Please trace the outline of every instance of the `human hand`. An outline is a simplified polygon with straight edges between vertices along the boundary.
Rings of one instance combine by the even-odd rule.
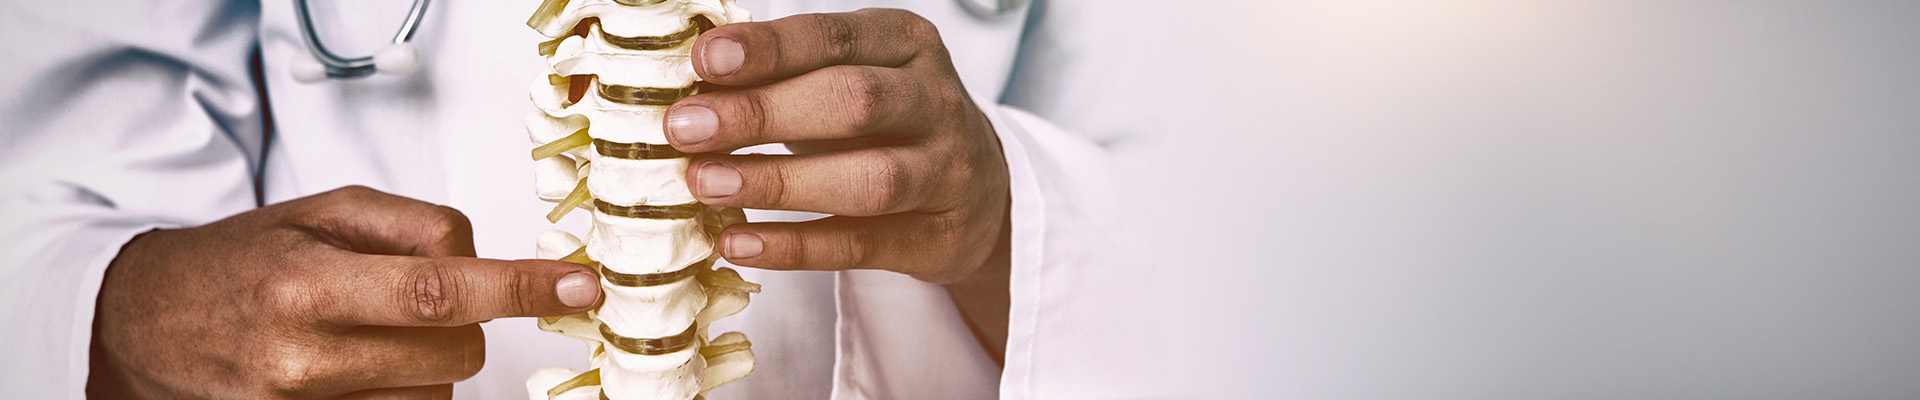
[[[994,254],[1008,243],[1009,177],[1001,149],[990,122],[969,98],[934,25],[909,11],[868,8],[854,13],[800,15],[773,21],[728,24],[703,34],[693,48],[695,70],[709,83],[727,87],[686,98],[671,108],[666,126],[671,143],[682,151],[701,154],[694,159],[687,178],[701,202],[722,206],[819,212],[838,215],[811,222],[736,224],[721,233],[721,253],[733,264],[768,269],[805,270],[879,269],[900,272],[928,282],[950,284],[1004,272],[1007,258]],[[741,147],[784,142],[795,156],[723,155]]]
[[[485,360],[484,340],[478,323],[495,318],[555,316],[587,311],[601,298],[596,276],[578,264],[543,260],[502,261],[475,258],[470,222],[457,211],[360,187],[348,187],[251,211],[200,227],[147,232],[126,244],[107,270],[95,315],[90,397],[229,398],[450,398],[453,383],[476,374]]]

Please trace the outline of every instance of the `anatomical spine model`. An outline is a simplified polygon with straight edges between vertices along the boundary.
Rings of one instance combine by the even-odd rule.
[[[538,256],[589,265],[600,270],[605,302],[596,311],[540,320],[541,329],[584,340],[591,349],[592,369],[583,372],[557,367],[540,370],[527,380],[531,399],[693,399],[752,372],[754,358],[749,342],[742,333],[730,332],[709,339],[707,328],[714,320],[740,312],[760,288],[729,268],[714,269],[714,235],[727,223],[743,220],[741,211],[698,204],[683,180],[690,160],[667,144],[662,122],[668,105],[697,91],[689,53],[698,34],[715,26],[749,19],[748,13],[725,0],[546,0],[527,24],[549,39],[538,47],[552,69],[533,82],[531,99],[538,109],[526,118],[526,127],[535,146],[537,192],[541,199],[558,203],[547,219],[555,221],[577,208],[592,213],[592,225],[584,240],[564,231],[547,231],[538,238]]]

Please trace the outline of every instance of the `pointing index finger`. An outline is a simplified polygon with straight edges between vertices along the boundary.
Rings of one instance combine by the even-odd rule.
[[[937,31],[931,23],[911,12],[895,9],[864,9],[851,13],[803,14],[772,21],[735,23],[718,27],[702,35],[695,44],[693,63],[698,74],[707,81],[728,86],[743,86],[791,77],[832,65],[859,65],[893,67],[905,65],[929,50],[942,48]]]
[[[499,260],[457,257],[428,258],[399,256],[357,256],[352,267],[335,270],[348,275],[333,280],[339,303],[333,305],[335,309],[324,313],[328,321],[341,326],[462,326],[496,318],[556,316],[584,312],[600,298],[598,279],[589,269],[577,264],[548,260]]]

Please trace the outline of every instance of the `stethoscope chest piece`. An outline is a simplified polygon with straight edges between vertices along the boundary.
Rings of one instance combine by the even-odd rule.
[[[966,10],[978,17],[985,18],[993,18],[1008,15],[1020,9],[1027,4],[1030,0],[957,0]]]
[[[419,62],[417,51],[410,41],[414,33],[420,25],[430,0],[415,0],[405,21],[388,45],[371,56],[352,58],[345,58],[331,52],[321,42],[312,19],[307,0],[293,0],[303,40],[311,53],[311,57],[295,56],[289,65],[290,72],[295,80],[304,83],[322,82],[331,79],[350,79],[368,76],[376,73],[393,75],[409,73],[417,69]]]

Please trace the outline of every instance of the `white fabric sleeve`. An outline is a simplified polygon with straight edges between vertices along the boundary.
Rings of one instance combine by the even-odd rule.
[[[126,240],[154,228],[200,224],[254,207],[249,154],[256,154],[264,132],[256,88],[248,70],[254,47],[257,6],[239,2],[147,1],[101,2],[10,2],[0,6],[0,56],[6,63],[0,77],[0,187],[0,281],[0,353],[0,389],[17,398],[84,398],[95,301],[108,266]]]
[[[1036,2],[1021,40],[1020,54],[997,117],[1000,133],[1013,177],[1015,239],[1010,332],[1000,394],[1005,399],[1193,398],[1192,374],[1234,374],[1193,363],[1195,353],[1231,347],[1231,343],[1214,343],[1190,315],[1212,302],[1190,296],[1195,277],[1177,263],[1184,250],[1165,245],[1167,223],[1196,215],[1195,208],[1211,207],[1206,194],[1170,191],[1170,181],[1188,178],[1173,153],[1179,149],[1171,121],[1188,116],[1170,115],[1153,102],[1166,100],[1140,94],[1188,84],[1191,76],[1165,73],[1158,66],[1182,58],[1145,50],[1138,44],[1161,32],[1137,25],[1139,13],[1166,14],[1102,2]]]
[[[1108,151],[1028,113],[1005,105],[986,108],[1000,139],[1011,177],[1012,264],[1010,324],[1004,369],[1000,371],[979,347],[943,287],[889,272],[853,271],[840,273],[837,304],[839,317],[834,399],[933,398],[1103,398],[1163,395],[1171,347],[1151,344],[1173,328],[1160,319],[1166,298],[1155,298],[1156,272],[1149,262],[1120,247],[1117,235],[1123,202]]]
[[[1180,330],[1171,311],[1179,308],[1169,271],[1157,267],[1151,251],[1155,244],[1137,240],[1146,213],[1180,213],[1183,208],[1199,206],[1185,195],[1154,192],[1162,184],[1124,179],[1113,151],[1022,110],[1002,105],[995,116],[1013,180],[1011,305],[1006,360],[999,393],[1001,399],[1169,398],[1179,392],[1177,351],[1204,347],[1205,338]]]
[[[1031,115],[1010,107],[1003,107],[993,113],[1009,169],[1012,198],[1011,215],[1012,230],[1009,328],[1003,372],[999,394],[1002,399],[1018,399],[1031,397],[1033,384],[1035,337],[1040,326],[1038,301],[1043,291],[1042,283],[1045,276],[1046,234],[1050,226],[1049,189],[1056,194],[1059,189],[1046,186],[1065,177],[1043,175],[1061,172],[1053,162],[1035,157],[1046,157],[1049,153],[1037,140],[1044,138],[1055,139],[1058,129]]]

